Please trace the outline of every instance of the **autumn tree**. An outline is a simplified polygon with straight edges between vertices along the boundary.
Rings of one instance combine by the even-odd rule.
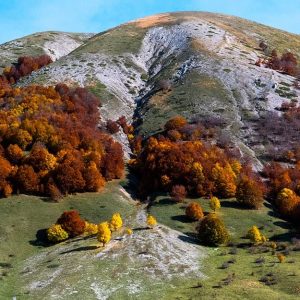
[[[98,232],[98,225],[96,224],[90,223],[86,221],[85,222],[85,226],[84,231],[85,235],[89,236],[92,235],[96,235]]]
[[[107,120],[106,125],[106,129],[112,134],[118,133],[120,129],[118,123],[116,122],[111,120]]]
[[[173,130],[177,130],[181,128],[187,124],[187,120],[184,117],[180,116],[176,116],[170,119],[170,120],[166,122],[165,126],[165,130],[168,131]]]
[[[48,195],[49,195],[51,200],[55,202],[58,202],[63,196],[61,192],[57,186],[52,178],[51,177],[47,183],[46,187],[46,191]]]
[[[84,165],[79,153],[74,152],[72,153],[67,153],[63,160],[57,168],[56,171],[56,179],[62,189],[63,193],[68,193],[78,191],[83,191],[85,186],[85,181],[82,172],[84,168]]]
[[[151,228],[155,227],[157,225],[157,221],[155,217],[151,215],[148,215],[147,218],[147,225]]]
[[[175,202],[182,202],[186,196],[186,190],[184,186],[182,185],[176,185],[174,186],[173,186],[171,191],[170,194],[172,198]]]
[[[111,230],[110,230],[108,222],[103,222],[98,225],[98,231],[97,238],[98,240],[102,245],[103,246],[108,243],[111,239]]]
[[[263,235],[262,235],[257,226],[252,226],[249,230],[247,234],[247,238],[249,238],[251,242],[253,242],[255,244],[265,242],[267,240],[265,236]]]
[[[240,179],[237,186],[236,197],[237,201],[244,206],[253,209],[257,209],[261,207],[264,201],[264,187],[262,183],[257,179],[258,180],[255,180],[244,175]]]
[[[83,233],[85,228],[85,221],[81,219],[80,215],[79,215],[78,211],[74,210],[70,210],[72,211],[65,211],[58,219],[56,223],[60,225],[69,235],[70,237],[74,237],[79,235]]]
[[[28,165],[23,165],[19,167],[15,177],[17,184],[18,189],[22,192],[29,193],[35,193],[39,192],[39,179],[37,174],[34,170],[32,166]]]
[[[111,221],[109,223],[109,227],[112,232],[117,230],[122,227],[123,223],[121,216],[119,213],[114,213],[116,214],[113,214]]]
[[[85,181],[85,189],[88,191],[93,192],[97,192],[101,190],[104,186],[105,185],[105,181],[96,165],[96,163],[92,161],[92,162],[89,163],[88,167],[85,168],[83,172],[83,177]]]
[[[22,149],[16,144],[10,144],[6,149],[6,155],[9,161],[14,164],[18,164],[23,159],[24,155],[24,153]]]
[[[224,198],[227,198],[234,197],[236,193],[236,177],[237,177],[229,163],[226,163],[224,167],[219,163],[217,162],[212,170],[212,177],[215,183],[216,189],[217,194]]]
[[[204,214],[201,206],[196,202],[191,202],[186,208],[185,213],[186,215],[189,219],[197,221],[203,218],[204,216]]]
[[[225,244],[228,242],[229,238],[229,234],[222,220],[215,214],[210,214],[206,216],[200,221],[200,225],[198,227],[198,235],[201,242],[208,245],[218,245]]]
[[[209,204],[211,209],[215,212],[219,209],[221,208],[220,200],[216,197],[214,196],[210,198],[210,202]]]
[[[282,214],[286,216],[292,216],[296,208],[300,203],[300,197],[296,195],[296,193],[292,190],[287,188],[283,188],[278,195],[276,200],[275,203]]]

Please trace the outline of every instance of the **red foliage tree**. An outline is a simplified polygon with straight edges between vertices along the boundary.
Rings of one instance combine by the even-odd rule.
[[[32,166],[27,165],[23,165],[19,167],[15,177],[15,179],[17,183],[17,187],[21,192],[30,193],[30,194],[39,192],[39,179]]]
[[[170,194],[173,200],[177,202],[179,202],[183,201],[187,194],[185,187],[182,185],[176,185],[174,186],[173,186],[171,191]]]
[[[85,221],[81,219],[80,215],[79,215],[78,211],[74,210],[70,210],[72,211],[65,211],[59,218],[56,223],[58,224],[68,233],[70,237],[74,237],[79,235],[83,233],[84,231],[85,225]]]
[[[253,209],[257,209],[261,207],[263,203],[264,199],[264,186],[262,182],[258,179],[253,179],[245,175],[243,175],[240,179],[237,186],[236,198],[238,202],[242,204],[244,206]]]
[[[57,168],[56,171],[56,180],[63,193],[67,194],[68,193],[72,193],[78,191],[80,192],[84,190],[85,185],[85,181],[82,173],[84,169],[84,165],[81,157],[79,153],[75,152],[71,153],[67,153],[63,160]]]
[[[106,130],[107,129],[109,133],[113,134],[118,133],[120,129],[117,122],[111,120],[107,120],[106,126]]]

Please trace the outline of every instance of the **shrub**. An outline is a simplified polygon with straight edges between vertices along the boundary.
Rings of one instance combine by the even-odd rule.
[[[264,188],[262,184],[258,179],[256,180],[252,179],[247,176],[243,176],[242,175],[237,186],[236,197],[237,201],[243,205],[244,206],[253,209],[257,209],[261,207],[263,203],[264,199]]]
[[[47,233],[47,237],[50,242],[52,242],[57,243],[62,241],[68,239],[69,236],[67,232],[63,229],[61,225],[57,224],[53,224],[49,229],[48,227]]]
[[[215,214],[209,214],[200,221],[200,225],[198,227],[198,235],[201,242],[205,244],[212,245],[218,245],[227,243],[229,239],[229,234],[222,220]]]
[[[251,242],[256,243],[254,244],[259,243],[266,242],[267,239],[266,238],[264,235],[262,235],[257,226],[252,226],[248,232],[247,234],[247,238],[249,238]]]
[[[180,116],[176,116],[170,119],[170,120],[166,122],[165,126],[165,130],[168,131],[173,130],[177,130],[183,127],[187,124],[187,120],[184,117]]]
[[[184,186],[182,185],[176,185],[174,186],[173,186],[170,194],[173,200],[177,202],[179,202],[183,201],[186,196],[186,190]]]
[[[283,253],[278,253],[277,256],[279,263],[283,263],[284,262],[286,258],[285,255],[281,254]]]
[[[156,226],[157,222],[154,216],[150,215],[148,215],[147,220],[147,225],[151,228],[152,228]]]
[[[89,236],[90,235],[94,235],[98,233],[98,225],[96,224],[90,223],[86,221],[85,220],[85,224],[84,233]]]
[[[112,232],[117,230],[122,227],[123,223],[121,216],[119,213],[114,213],[116,214],[113,214],[111,221],[110,220],[109,224],[110,229]]]
[[[85,221],[81,219],[79,214],[77,210],[72,210],[70,211],[65,211],[59,218],[56,223],[58,224],[68,233],[70,237],[74,237],[79,235],[83,233],[85,228]]]
[[[103,222],[98,225],[98,231],[97,238],[98,240],[103,246],[108,243],[111,239],[111,230],[110,230],[108,222]]]
[[[210,207],[214,212],[219,209],[221,208],[220,200],[216,197],[211,197],[210,202]]]
[[[204,216],[203,210],[202,209],[200,205],[196,202],[192,202],[186,207],[186,211],[185,212],[187,217],[193,220],[199,220],[203,218]]]
[[[133,234],[133,230],[131,228],[127,228],[126,231],[126,232],[128,235],[132,235]]]

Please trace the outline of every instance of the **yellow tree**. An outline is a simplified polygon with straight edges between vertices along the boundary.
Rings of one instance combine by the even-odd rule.
[[[247,236],[250,240],[252,242],[256,244],[258,243],[262,243],[266,241],[267,240],[265,236],[263,235],[262,235],[257,226],[252,226],[248,232]]]
[[[108,222],[103,222],[98,225],[98,233],[97,238],[100,243],[104,246],[111,240],[111,230],[110,230]]]
[[[147,220],[147,225],[151,228],[155,227],[157,223],[157,221],[154,216],[150,215],[148,215]]]
[[[109,224],[110,229],[112,232],[117,230],[122,227],[123,223],[121,216],[119,213],[114,213],[116,214],[113,214],[112,218]]]
[[[210,208],[215,212],[217,210],[221,208],[220,200],[216,197],[211,197],[210,201],[209,205],[210,203]]]

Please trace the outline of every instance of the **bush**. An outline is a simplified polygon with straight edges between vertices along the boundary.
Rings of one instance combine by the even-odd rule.
[[[202,209],[200,205],[196,202],[191,202],[186,208],[186,209],[185,213],[187,217],[193,220],[199,220],[203,218],[204,216],[203,210]]]
[[[148,215],[147,220],[147,224],[150,228],[154,228],[152,227],[156,226],[157,222],[154,216],[150,215]]]
[[[198,235],[201,242],[208,245],[218,245],[227,243],[229,239],[229,234],[223,222],[217,215],[212,213],[203,218],[200,222],[200,224],[198,227]]]
[[[285,255],[281,254],[283,253],[278,253],[277,256],[279,263],[283,263],[284,262],[286,258]]]
[[[58,224],[68,233],[70,237],[74,237],[79,235],[83,233],[85,228],[85,221],[83,221],[80,217],[79,213],[75,210],[70,210],[72,211],[65,211],[56,222]]]
[[[48,227],[47,233],[47,237],[50,242],[52,242],[57,243],[62,241],[68,239],[69,236],[67,232],[63,229],[61,225],[57,224],[53,224],[49,229]]]

